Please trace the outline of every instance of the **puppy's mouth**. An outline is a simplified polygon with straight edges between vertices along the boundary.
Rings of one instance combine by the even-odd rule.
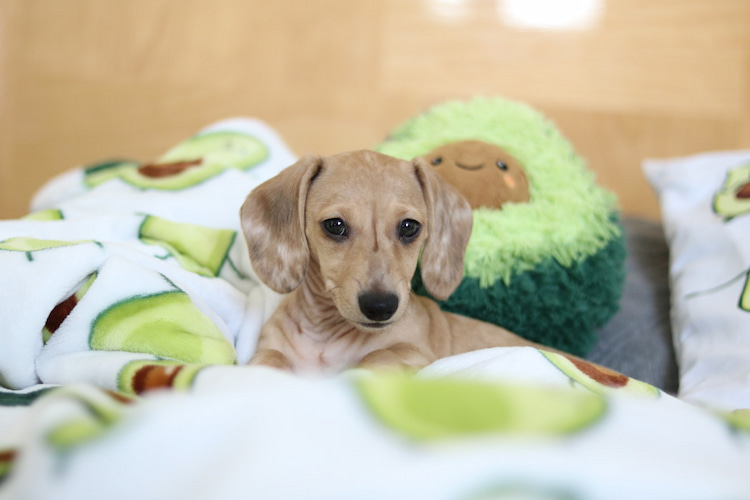
[[[357,322],[358,325],[366,329],[381,329],[389,326],[393,324],[393,322],[391,321],[387,321],[385,322]]]

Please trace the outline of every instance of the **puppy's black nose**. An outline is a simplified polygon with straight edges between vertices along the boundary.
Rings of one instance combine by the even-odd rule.
[[[360,309],[365,316],[370,320],[375,321],[386,321],[394,315],[398,307],[399,303],[398,296],[392,293],[372,292],[366,292],[359,295],[358,300]]]

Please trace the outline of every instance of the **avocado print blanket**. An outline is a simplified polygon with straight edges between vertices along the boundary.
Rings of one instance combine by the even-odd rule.
[[[261,326],[280,299],[255,278],[239,228],[238,210],[249,190],[294,162],[295,157],[273,130],[258,120],[238,119],[216,123],[149,163],[118,159],[72,170],[48,182],[34,199],[30,216],[0,223],[0,499],[242,499],[599,499],[750,499],[750,414],[745,410],[712,413],[683,403],[646,384],[596,366],[532,348],[487,349],[441,360],[412,376],[354,370],[329,378],[302,378],[264,368],[243,366],[251,356]]]
[[[278,298],[254,278],[244,239],[239,233],[238,208],[250,190],[296,160],[275,132],[259,120],[228,120],[212,126],[170,150],[155,162],[146,164],[125,160],[113,160],[67,172],[45,185],[32,202],[33,212],[25,219],[0,222],[0,265],[4,282],[0,290],[0,386],[17,391],[36,384],[90,383],[113,390],[136,390],[127,385],[145,380],[138,370],[141,362],[173,360],[193,364],[220,364],[245,363],[252,353],[255,338],[266,315],[274,309]]]
[[[39,396],[19,392],[3,401],[14,414],[5,417],[0,444],[0,468],[6,479],[0,486],[0,499],[304,499],[475,500],[498,499],[750,499],[750,419],[746,413],[714,415],[631,380],[588,375],[576,366],[532,348],[495,348],[442,359],[414,376],[352,370],[334,378],[308,379],[266,368],[221,365],[160,372],[158,378],[180,377],[187,369],[191,374],[180,383],[184,390],[152,391],[137,397],[83,385],[68,385]],[[36,399],[28,407],[23,399]]]

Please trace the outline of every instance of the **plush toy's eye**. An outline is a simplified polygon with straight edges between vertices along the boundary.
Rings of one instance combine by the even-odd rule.
[[[505,171],[509,170],[508,169],[508,165],[502,161],[500,160],[499,159],[496,163],[496,166],[502,170]]]
[[[321,222],[322,228],[330,238],[336,241],[340,241],[344,239],[348,236],[348,229],[345,222],[339,218],[330,218],[332,219],[327,219]]]
[[[419,234],[421,230],[421,225],[418,221],[411,219],[405,219],[400,222],[398,230],[398,235],[400,240],[404,243],[409,243],[416,239]]]
[[[443,160],[443,158],[441,157],[436,157],[431,160],[431,164],[434,166],[437,166],[441,164]]]

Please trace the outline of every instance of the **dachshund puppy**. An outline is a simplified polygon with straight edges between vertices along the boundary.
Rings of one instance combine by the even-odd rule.
[[[472,211],[467,201],[452,187],[444,182],[423,159],[408,162],[371,151],[354,151],[327,157],[305,157],[251,192],[241,208],[241,220],[253,267],[260,279],[276,292],[288,294],[262,329],[255,354],[250,363],[303,372],[316,371],[331,372],[353,367],[390,366],[420,368],[442,357],[493,346],[539,346],[497,326],[442,311],[434,301],[411,293],[411,280],[419,262],[425,288],[436,298],[447,299],[463,278],[464,254],[472,229]]]

